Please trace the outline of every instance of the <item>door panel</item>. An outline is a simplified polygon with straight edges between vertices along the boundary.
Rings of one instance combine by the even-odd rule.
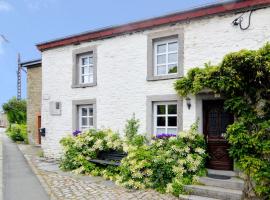
[[[229,170],[233,170],[233,162],[228,153],[229,146],[224,136],[226,129],[228,125],[233,123],[233,115],[228,113],[224,111],[224,102],[221,100],[208,100],[203,102],[203,109],[204,119],[203,117],[204,125],[204,134],[207,141],[208,155],[209,153],[210,158],[208,159],[207,166],[212,169]]]

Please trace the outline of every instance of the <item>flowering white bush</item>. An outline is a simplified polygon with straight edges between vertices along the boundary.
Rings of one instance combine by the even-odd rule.
[[[114,180],[118,184],[128,188],[141,189],[152,188],[158,191],[170,193],[177,195],[183,192],[183,185],[198,181],[198,176],[204,172],[204,161],[206,156],[205,151],[205,142],[201,134],[197,133],[197,128],[195,125],[188,131],[182,132],[177,135],[163,135],[147,142],[144,136],[131,133],[132,137],[126,137],[122,139],[115,133],[110,130],[99,130],[101,131],[91,130],[81,134],[77,134],[62,139],[61,143],[63,147],[64,155],[61,161],[60,167],[65,170],[73,170],[77,173],[82,173],[94,175],[100,175],[107,179]],[[121,161],[121,166],[100,166],[90,162],[88,160],[96,158],[100,151],[110,151],[110,150],[127,152],[127,156]],[[135,128],[134,120],[133,118],[133,125]]]
[[[202,175],[205,171],[204,165],[204,161],[206,157],[205,150],[205,142],[203,136],[197,132],[197,127],[195,123],[189,131],[181,132],[178,136],[172,135],[168,136],[164,134],[151,141],[150,145],[146,145],[145,143],[140,143],[137,145],[131,144],[126,147],[128,153],[127,157],[123,159],[120,171],[121,173],[117,182],[119,184],[129,188],[141,189],[148,188],[153,188],[161,192],[173,193],[174,195],[178,195],[183,192],[183,184],[190,184],[198,181],[198,175]]]

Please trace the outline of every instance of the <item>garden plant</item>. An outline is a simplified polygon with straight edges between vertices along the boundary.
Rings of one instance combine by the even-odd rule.
[[[195,123],[189,131],[181,132],[177,135],[165,135],[148,140],[142,135],[138,134],[139,122],[134,115],[127,123],[125,130],[125,137],[121,138],[118,134],[110,130],[90,130],[83,133],[76,131],[76,134],[67,136],[61,140],[64,152],[59,166],[64,170],[71,170],[76,173],[82,173],[96,176],[98,175],[114,181],[119,185],[123,186],[130,189],[147,189],[151,188],[163,193],[171,193],[177,195],[184,192],[183,187],[186,184],[191,184],[197,182],[198,176],[205,174],[204,164],[206,156],[205,149],[205,143],[202,135],[197,132],[197,126]],[[107,166],[95,164],[88,161],[96,158],[99,152],[108,150],[125,151],[127,155],[121,162],[120,166],[107,165]]]
[[[227,128],[226,137],[230,145],[230,154],[235,160],[238,167],[242,170],[245,175],[245,198],[251,199],[253,191],[259,197],[263,199],[270,199],[270,44],[268,43],[258,50],[243,50],[226,55],[220,64],[216,65],[206,64],[205,68],[194,68],[188,71],[187,76],[176,81],[175,88],[180,96],[186,96],[190,94],[196,94],[204,89],[209,89],[216,93],[221,95],[225,100],[225,109],[234,114],[235,118],[234,123]]]

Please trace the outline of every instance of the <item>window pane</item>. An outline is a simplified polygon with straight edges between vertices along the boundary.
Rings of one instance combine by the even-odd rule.
[[[82,116],[87,116],[87,108],[81,108]]]
[[[92,74],[93,72],[94,67],[92,65],[89,69],[89,73]]]
[[[177,117],[168,117],[168,126],[177,126]]]
[[[89,116],[93,116],[93,108],[89,108]]]
[[[168,55],[168,62],[171,63],[177,62],[177,53],[172,53]]]
[[[169,43],[168,46],[168,50],[169,52],[173,51],[177,51],[178,47],[177,49],[178,43],[176,42],[172,42],[174,43]]]
[[[177,105],[168,105],[168,114],[177,114]]]
[[[91,75],[90,74],[88,83],[93,83],[93,75]]]
[[[167,74],[166,73],[166,66],[164,65],[160,65],[162,66],[157,66],[157,75]]]
[[[87,118],[83,117],[82,120],[82,126],[87,126]]]
[[[82,67],[82,75],[85,74],[89,74],[89,67]]]
[[[88,57],[84,57],[86,58],[82,58],[82,65],[88,65],[89,64],[89,60]]]
[[[166,109],[165,111],[166,107],[165,105],[157,105],[157,114],[165,114],[166,113]]]
[[[165,126],[165,117],[157,117],[157,126]]]
[[[89,75],[85,75],[87,76],[83,76],[82,79],[82,83],[89,83],[90,82],[89,77]]]
[[[158,135],[159,134],[166,133],[166,129],[164,128],[157,128],[156,132],[157,130],[156,134]]]
[[[167,131],[168,134],[177,134],[177,129],[175,128],[168,128]]]
[[[168,73],[177,73],[177,64],[171,64],[169,65],[168,66]]]
[[[93,118],[91,118],[93,117],[89,118],[89,126],[93,126]]]
[[[166,55],[158,55],[157,58],[157,64],[165,64],[166,62]]]
[[[93,64],[93,57],[89,57],[89,64]]]
[[[157,53],[165,53],[166,51],[166,44],[160,44],[162,45],[157,45]]]

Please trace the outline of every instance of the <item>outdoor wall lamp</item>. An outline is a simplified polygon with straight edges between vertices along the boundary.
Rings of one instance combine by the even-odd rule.
[[[188,96],[186,99],[186,103],[189,110],[190,110],[191,106],[191,100]]]

